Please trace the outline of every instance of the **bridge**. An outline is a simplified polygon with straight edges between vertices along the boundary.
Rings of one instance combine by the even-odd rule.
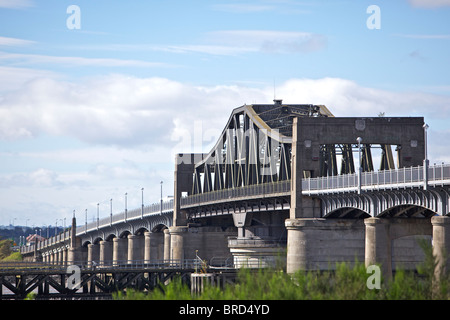
[[[427,128],[422,117],[334,117],[325,106],[283,104],[281,100],[274,100],[274,104],[242,106],[233,110],[217,142],[208,154],[175,154],[174,187],[174,201],[120,213],[85,225],[77,225],[74,216],[71,229],[55,237],[20,250],[27,260],[67,265],[82,261],[88,265],[115,266],[143,261],[181,261],[201,258],[205,261],[229,261],[236,268],[246,265],[262,267],[278,264],[284,265],[289,273],[300,269],[327,269],[338,261],[364,261],[367,265],[380,263],[386,275],[399,266],[412,269],[424,258],[416,239],[422,238],[432,244],[440,265],[447,266],[449,262],[443,259],[443,251],[450,252],[449,206],[450,166],[444,164],[430,165],[427,156]]]

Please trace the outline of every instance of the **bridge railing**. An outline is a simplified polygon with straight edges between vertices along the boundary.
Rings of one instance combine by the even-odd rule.
[[[72,265],[76,265],[83,270],[108,269],[123,270],[146,269],[200,269],[204,262],[198,259],[194,259],[174,260],[169,260],[117,260],[103,261],[100,263],[92,261],[77,261],[69,263],[55,264],[40,262],[24,262],[18,261],[0,262],[0,272],[15,271],[24,270],[24,271],[47,270],[58,270],[64,272],[66,272],[68,266]]]
[[[424,183],[424,166],[418,166],[416,167],[407,167],[390,170],[384,170],[369,172],[363,172],[361,176],[361,187],[364,188],[376,187],[381,188],[393,188],[409,186],[416,186]],[[303,179],[302,184],[302,191],[307,194],[313,192],[324,190],[330,190],[355,191],[358,187],[358,173],[342,175]],[[442,164],[438,165],[429,166],[428,171],[428,183],[432,185],[447,183],[450,179],[450,164]]]
[[[270,196],[277,194],[285,194],[290,192],[290,180],[278,181],[280,182],[258,184],[220,190],[188,196],[181,198],[181,206],[190,206],[214,202],[226,201],[229,199],[233,199],[246,198]]]
[[[173,198],[168,201],[164,201],[161,209],[161,203],[156,203],[139,208],[134,209],[120,212],[108,217],[103,218],[83,225],[77,226],[77,234],[104,227],[118,223],[139,218],[143,215],[143,217],[162,213],[160,211],[164,212],[173,211]]]

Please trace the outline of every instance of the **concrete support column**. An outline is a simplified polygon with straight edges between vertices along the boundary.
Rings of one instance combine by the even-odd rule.
[[[87,258],[87,262],[88,266],[98,265],[99,264],[100,252],[100,245],[98,244],[89,244],[88,246],[88,250],[87,254],[88,254]]]
[[[86,249],[81,247],[81,239],[77,237],[76,236],[76,220],[75,215],[72,220],[72,225],[70,233],[70,246],[68,252],[67,264],[70,265],[83,263],[87,258]],[[53,256],[53,260],[55,263],[55,259]]]
[[[145,235],[145,243],[144,260],[148,262],[152,262],[164,259],[164,232],[154,232],[156,233],[149,232],[145,232],[144,237]]]
[[[68,255],[68,259],[67,264],[69,265],[78,264],[82,264],[86,262],[87,260],[87,248],[85,247],[80,247],[76,248],[69,248]]]
[[[394,252],[393,240],[411,236],[421,236],[419,235],[431,236],[433,231],[430,219],[424,218],[368,218],[364,220],[365,226],[365,262],[366,266],[376,264],[380,264],[383,275],[387,279],[392,278],[393,260],[400,258]],[[414,249],[409,249],[404,246],[396,247],[397,253],[402,253],[403,250],[406,255],[410,250],[409,259],[421,259],[418,254],[419,248],[414,253]]]
[[[151,247],[151,237],[152,233],[150,232],[145,232],[144,235],[144,259],[145,263],[147,263],[151,262],[152,259],[150,245]]]
[[[62,260],[61,264],[65,266],[67,265],[68,254],[68,250],[65,246],[62,250]]]
[[[364,220],[366,228],[365,229],[365,263],[366,267],[370,265],[380,264],[383,275],[392,278],[392,246],[390,234],[390,222],[388,219],[374,218],[368,218]]]
[[[115,265],[127,263],[128,254],[127,253],[128,246],[127,239],[123,238],[114,238],[113,241],[113,265]]]
[[[141,262],[141,264],[144,259],[144,248],[145,244],[144,240],[144,236],[136,235],[130,235],[132,234],[128,235],[128,263],[133,263],[133,261],[139,261]]]
[[[449,270],[450,262],[450,216],[434,216],[431,220],[432,225],[433,229],[433,253],[437,261],[436,276],[440,278],[441,272],[445,272]],[[445,257],[447,258],[445,261]]]
[[[285,223],[288,232],[287,245],[287,273],[293,273],[299,270],[327,270],[335,267],[336,262],[347,262],[351,264],[355,262],[355,258],[362,262],[364,255],[364,224],[362,220],[340,219],[302,218],[298,219],[287,219]]]
[[[167,261],[171,259],[170,253],[170,249],[171,241],[170,242],[171,237],[170,234],[169,229],[165,229],[164,232],[164,260]]]
[[[188,227],[180,226],[178,227],[171,227],[169,228],[170,236],[170,259],[173,260],[183,261],[185,258],[184,238],[187,234]]]
[[[59,247],[57,250],[57,264],[60,265],[62,264],[62,251]]]
[[[113,242],[111,241],[100,241],[99,263],[102,266],[107,266],[111,265],[113,258]]]

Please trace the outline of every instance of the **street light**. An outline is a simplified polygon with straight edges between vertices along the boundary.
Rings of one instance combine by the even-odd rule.
[[[423,189],[426,190],[427,190],[428,182],[428,172],[429,162],[427,154],[427,129],[429,128],[428,124],[425,123],[423,126],[424,132],[424,145],[425,157],[423,167],[424,167],[423,176],[424,182]]]
[[[97,203],[97,231],[99,227],[99,203]]]
[[[162,216],[163,206],[163,195],[162,197],[163,192],[162,194],[163,181],[160,182],[161,188],[161,197],[160,204],[161,202],[160,211],[160,212]]]
[[[113,216],[112,211],[112,200],[113,200],[111,197],[110,202],[110,227],[112,224],[112,214]]]
[[[125,223],[127,220],[127,193],[125,193]]]
[[[144,212],[144,188],[141,188],[141,196],[142,200],[141,213],[141,218],[143,218]]]
[[[359,165],[358,174],[358,194],[361,194],[362,175],[362,167],[361,150],[361,146],[362,138],[360,137],[359,136],[356,140],[358,144]]]

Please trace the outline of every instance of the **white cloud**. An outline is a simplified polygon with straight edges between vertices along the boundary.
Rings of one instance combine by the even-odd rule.
[[[242,48],[246,48],[253,51],[260,51],[268,53],[305,53],[317,51],[324,49],[327,43],[327,38],[323,35],[306,32],[277,31],[269,30],[224,30],[220,31],[211,32],[206,36],[210,41],[233,47]]]
[[[129,45],[125,44],[91,45],[76,48],[76,49],[118,51],[158,51],[174,53],[201,53],[213,55],[222,55],[231,56],[259,52],[277,54],[308,53],[323,50],[327,45],[327,39],[324,35],[307,32],[301,32],[266,30],[222,30],[218,31],[207,32],[200,40],[201,44],[164,44],[160,45],[148,44]]]
[[[229,115],[230,108],[238,106],[250,101],[260,101],[265,97],[263,92],[253,89],[229,86],[209,87],[198,87],[160,78],[137,78],[118,75],[112,75],[105,77],[93,78],[81,83],[60,82],[53,79],[36,79],[27,83],[19,90],[5,94],[0,102],[0,138],[12,140],[37,136],[43,134],[69,136],[91,144],[137,145],[166,145],[177,138],[179,132],[187,128],[192,131],[192,124],[197,120],[205,121],[220,128]]]
[[[435,8],[446,7],[450,6],[450,0],[408,0],[408,1],[413,7],[430,8]]]
[[[220,133],[232,109],[247,103],[271,103],[273,88],[251,88],[240,86],[196,86],[161,78],[139,78],[120,75],[111,75],[106,77],[91,78],[81,83],[74,83],[40,78],[27,82],[21,89],[4,95],[0,102],[0,139],[11,140],[25,138],[36,137],[42,134],[66,136],[94,145],[147,146],[183,147],[183,151],[211,140],[209,136]],[[287,81],[276,88],[277,95],[287,103],[301,103],[324,104],[337,116],[377,116],[378,112],[386,112],[386,116],[425,116],[431,119],[441,119],[450,113],[450,100],[449,96],[417,92],[396,92],[364,87],[350,80],[335,78],[313,79],[294,79]]]
[[[443,40],[450,39],[450,34],[393,34],[393,36],[401,37],[405,38],[416,39],[420,39]]]
[[[22,39],[17,38],[5,37],[0,36],[0,46],[15,46],[13,47],[20,46],[26,46],[34,44],[35,42],[33,41]]]
[[[12,8],[17,9],[29,7],[33,6],[34,4],[32,0],[0,0],[0,8]]]
[[[268,5],[255,4],[235,3],[229,3],[225,4],[216,4],[211,7],[215,10],[234,13],[246,13],[259,12],[272,11],[275,7],[276,6]]]
[[[78,82],[67,82],[49,78],[41,78],[29,81],[19,89],[4,95],[0,102],[0,140],[39,139],[41,135],[67,137],[85,142],[75,146],[69,143],[61,148],[48,148],[44,150],[17,149],[0,152],[4,164],[0,178],[2,190],[2,211],[16,213],[18,217],[32,211],[40,220],[35,223],[49,223],[57,215],[70,217],[73,208],[82,213],[87,206],[95,213],[95,204],[100,201],[102,214],[108,211],[109,199],[114,198],[114,213],[123,207],[123,193],[129,192],[129,208],[140,207],[140,188],[145,187],[145,202],[153,202],[159,198],[159,181],[164,180],[164,195],[173,193],[173,166],[174,154],[182,152],[208,152],[222,131],[233,108],[252,103],[272,103],[273,89],[269,84],[265,87],[225,86],[200,86],[159,78],[139,78],[120,75],[111,75],[103,77],[91,78]],[[450,113],[450,96],[416,92],[397,92],[366,87],[350,80],[337,78],[292,79],[280,84],[276,89],[277,95],[285,103],[325,104],[335,116],[377,116],[379,112],[386,112],[386,116],[423,116],[430,125],[430,157],[432,162],[448,161],[450,154],[447,145],[440,142],[448,140],[447,124]]]
[[[15,90],[22,87],[26,83],[32,80],[40,78],[43,79],[56,79],[60,77],[58,74],[47,70],[43,70],[28,68],[8,67],[4,66],[0,66],[0,92],[6,92]],[[2,99],[0,95],[0,100]]]
[[[157,51],[162,51],[174,53],[189,53],[189,52],[210,54],[213,55],[217,55],[234,56],[240,54],[259,51],[258,49],[253,47],[237,47],[221,45],[168,45],[164,46],[160,45],[161,46],[154,46],[150,49]]]
[[[15,173],[2,176],[0,180],[0,187],[7,188],[22,187],[26,186],[29,187],[33,187],[44,188],[62,186],[62,182],[58,178],[58,174],[51,170],[41,168],[31,172]]]
[[[167,67],[168,65],[164,63],[143,61],[139,60],[114,59],[110,58],[96,58],[74,57],[54,56],[30,54],[9,53],[5,52],[0,52],[0,61],[8,62],[8,61],[12,62],[16,65],[20,64],[25,65],[48,64],[57,64],[69,66],[83,66],[106,67]]]
[[[419,91],[409,92],[397,92],[366,87],[360,85],[353,81],[339,78],[324,78],[316,80],[306,79],[294,79],[287,81],[277,89],[277,96],[282,97],[286,103],[296,103],[296,102],[326,105],[335,116],[376,116],[380,112],[386,112],[386,116],[424,116],[429,119],[434,119],[438,120],[450,116],[450,97],[441,95],[427,93],[423,93]]]

